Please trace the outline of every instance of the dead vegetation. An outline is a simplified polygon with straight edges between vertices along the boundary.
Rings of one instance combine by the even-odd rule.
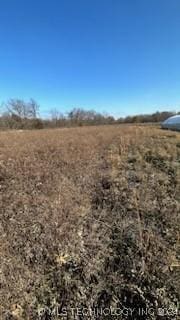
[[[109,314],[76,314],[76,319],[162,319],[162,315],[157,312],[165,310],[163,319],[177,319],[177,312],[172,313],[170,317],[166,310],[176,310],[178,303],[178,280],[179,262],[178,258],[180,178],[180,135],[163,131],[149,126],[106,126],[36,131],[10,131],[0,133],[0,245],[0,311],[2,320],[26,319],[32,320],[75,319],[71,312],[72,308],[95,310],[129,310],[129,313]],[[140,309],[146,310],[148,314],[139,314]],[[63,309],[68,313],[63,315]]]

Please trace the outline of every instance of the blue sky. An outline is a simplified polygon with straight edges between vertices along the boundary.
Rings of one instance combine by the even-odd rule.
[[[41,113],[46,116],[49,109],[56,108],[63,112],[67,111],[73,107],[93,108],[99,111],[106,111],[117,116],[123,116],[128,114],[147,113],[162,109],[175,110],[180,110],[180,0],[174,0],[35,0],[0,0],[0,101],[18,97],[25,99],[32,97],[36,99],[41,106]]]

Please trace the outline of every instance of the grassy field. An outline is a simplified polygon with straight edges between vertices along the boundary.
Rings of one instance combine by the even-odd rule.
[[[106,126],[34,131],[12,131],[0,133],[0,286],[0,320],[21,319],[28,320],[77,319],[177,319],[178,291],[178,273],[180,264],[178,260],[180,180],[180,134],[161,130],[152,126],[130,126]],[[92,311],[98,312],[97,317]]]

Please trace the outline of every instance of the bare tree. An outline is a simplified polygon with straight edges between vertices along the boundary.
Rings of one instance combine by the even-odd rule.
[[[56,108],[52,108],[50,111],[50,115],[51,119],[53,122],[57,122],[57,121],[59,118],[59,112]]]
[[[37,103],[34,99],[30,99],[30,101],[28,102],[23,101],[25,100],[17,99],[11,99],[5,104],[5,108],[7,112],[8,112],[10,116],[15,116],[20,118],[21,119],[33,119],[37,118],[37,113],[39,109],[39,105]]]
[[[64,125],[65,123],[65,118],[64,114],[60,112],[55,108],[54,108],[50,110],[50,118],[52,122],[53,126],[58,127],[60,127]]]
[[[28,103],[27,102],[27,107],[28,117],[31,118],[36,119],[38,114],[39,108],[39,106],[37,102],[36,102],[32,97]]]
[[[20,118],[21,118],[21,119],[26,117],[27,110],[26,109],[26,105],[24,101],[19,99],[10,99],[5,105],[5,107],[10,116],[16,116]]]

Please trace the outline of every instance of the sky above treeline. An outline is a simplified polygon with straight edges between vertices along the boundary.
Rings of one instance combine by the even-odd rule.
[[[28,99],[32,96],[41,106],[41,114],[46,117],[48,110],[56,108],[63,113],[75,107],[95,110],[101,112],[105,111],[117,117],[131,114],[148,113],[165,110],[180,111],[180,0],[174,0],[42,0],[0,0],[0,101],[5,101],[9,98],[17,98]]]

